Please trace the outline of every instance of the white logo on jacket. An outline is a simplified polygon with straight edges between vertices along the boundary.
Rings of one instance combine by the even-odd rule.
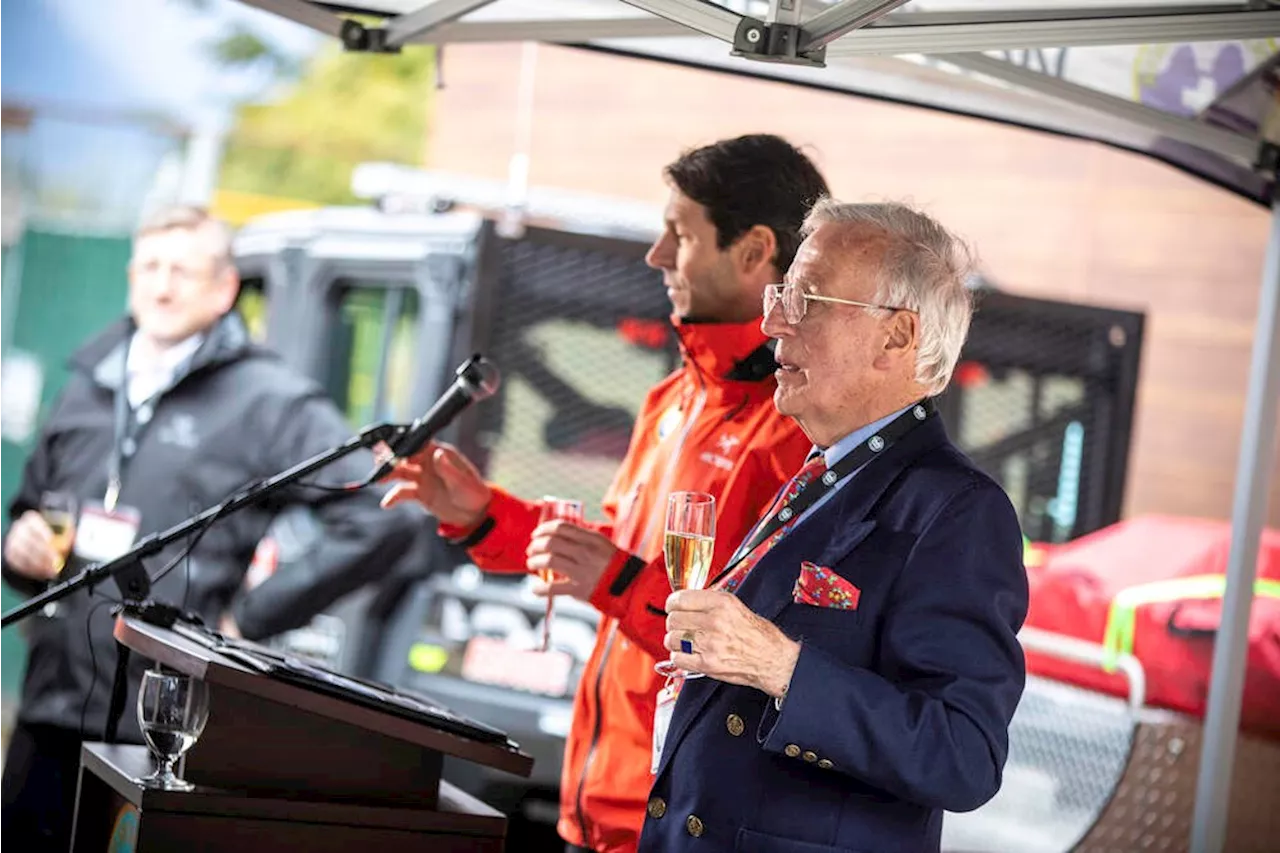
[[[723,470],[730,471],[734,469],[735,464],[730,457],[741,443],[741,439],[736,436],[728,434],[722,434],[716,441],[716,447],[721,452],[717,453],[706,451],[702,452],[699,457],[700,461],[714,466]]]
[[[734,462],[724,457],[709,451],[703,451],[699,457],[700,461],[714,466],[723,470],[732,471],[735,466]]]
[[[721,454],[726,457],[730,456],[741,443],[741,439],[734,435],[724,434],[717,440],[717,446]]]
[[[174,413],[170,418],[158,427],[157,434],[157,439],[160,443],[182,447],[186,449],[194,449],[200,444],[196,430],[196,420],[193,415],[182,413]]]

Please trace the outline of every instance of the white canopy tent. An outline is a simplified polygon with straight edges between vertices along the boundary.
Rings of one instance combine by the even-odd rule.
[[[1272,209],[1272,227],[1264,267],[1238,467],[1226,594],[1215,649],[1191,843],[1194,853],[1224,850],[1254,576],[1275,448],[1277,401],[1280,396],[1280,203],[1276,180],[1280,155],[1280,6],[1272,0],[1183,3],[1087,0],[839,0],[738,0],[355,0],[340,4],[295,0],[243,0],[339,39],[349,50],[384,51],[410,45],[470,42],[543,41],[741,74],[930,108],[1103,142],[1155,158]]]

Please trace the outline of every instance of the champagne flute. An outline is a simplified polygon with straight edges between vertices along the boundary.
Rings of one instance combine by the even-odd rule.
[[[664,555],[667,573],[673,591],[688,589],[701,589],[705,586],[713,557],[715,537],[715,498],[706,492],[672,492],[669,497],[664,538]],[[682,671],[669,659],[656,664],[655,669],[659,674],[670,676],[679,674],[686,678],[703,677],[702,673]]]
[[[182,673],[166,672],[157,664],[156,668],[145,671],[139,690],[137,709],[139,725],[158,766],[155,772],[139,780],[144,787],[178,791],[192,791],[193,786],[173,773],[173,766],[198,739],[207,721],[209,706],[208,688],[204,681]]]
[[[55,565],[58,572],[61,572],[70,554],[75,534],[77,514],[77,502],[74,496],[67,492],[51,492],[42,493],[39,510],[40,514],[53,533],[50,546],[56,555]]]
[[[583,521],[583,505],[581,501],[556,498],[552,496],[543,496],[540,523],[555,520],[561,520],[580,525]],[[554,596],[548,591],[546,603],[541,651],[546,652],[551,649],[551,640],[550,633],[552,618]],[[549,586],[555,579],[555,573],[548,569],[540,569],[537,573],[541,580]]]

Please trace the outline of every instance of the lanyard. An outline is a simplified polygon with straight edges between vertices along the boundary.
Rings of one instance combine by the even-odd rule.
[[[773,512],[787,490],[787,485],[773,501],[768,518],[756,527],[749,539],[741,546],[716,580],[720,579],[739,562],[785,525],[801,516],[821,499],[836,489],[842,482],[873,459],[881,455],[915,428],[936,415],[936,406],[931,398],[926,398],[908,409],[888,424],[858,445],[818,478],[802,486],[799,492],[785,507]]]
[[[129,403],[127,397],[127,389],[128,379],[126,375],[114,396],[114,433],[112,449],[108,462],[108,484],[103,504],[107,512],[113,512],[121,491],[123,463],[126,456],[125,445],[126,441],[136,442],[136,438],[130,434]]]
[[[160,397],[181,378],[181,374],[175,373],[174,379],[163,389],[141,403],[136,414],[131,417],[131,408],[128,398],[128,379],[115,391],[114,406],[114,434],[112,450],[108,460],[108,484],[103,504],[108,513],[114,511],[122,486],[122,476],[125,463],[137,450],[142,433],[152,418]]]
[[[122,373],[121,382],[115,393],[114,406],[114,438],[112,452],[108,461],[108,485],[104,500],[104,506],[108,512],[113,511],[121,489],[124,464],[137,450],[142,433],[153,417],[160,398],[176,387],[191,372],[194,359],[208,343],[210,334],[216,334],[219,326],[215,326],[213,332],[201,336],[193,351],[172,367],[168,380],[147,399],[138,406],[136,415],[132,417],[128,394],[129,385],[128,356],[132,341],[127,345],[125,352],[125,368]]]

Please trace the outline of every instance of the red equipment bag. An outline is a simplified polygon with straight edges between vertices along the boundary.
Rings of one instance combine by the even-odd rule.
[[[1230,524],[1202,519],[1153,516],[1124,521],[1067,544],[1030,551],[1038,557],[1027,561],[1031,595],[1027,626],[1107,645],[1114,653],[1129,652],[1140,661],[1146,673],[1146,704],[1201,717],[1205,712],[1215,635],[1221,619],[1221,598],[1230,542]],[[1241,730],[1280,740],[1280,531],[1266,529],[1261,538],[1249,631]],[[1123,676],[1027,651],[1027,672],[1117,696],[1126,696],[1128,686]]]

